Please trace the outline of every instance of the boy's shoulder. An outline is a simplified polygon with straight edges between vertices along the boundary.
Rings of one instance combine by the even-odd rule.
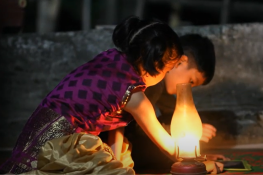
[[[147,87],[146,91],[145,89],[145,94],[152,104],[155,104],[158,100],[162,94],[164,90],[165,87],[164,80],[161,81],[157,84],[156,85]]]

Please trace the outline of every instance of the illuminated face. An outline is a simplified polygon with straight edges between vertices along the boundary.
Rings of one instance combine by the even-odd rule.
[[[183,55],[180,60],[175,66],[172,70],[167,73],[164,79],[165,81],[166,89],[169,94],[176,94],[176,84],[183,83],[191,83],[192,85],[192,87],[201,85],[204,83],[205,79],[202,73],[200,72],[195,68],[189,68],[188,56]]]
[[[175,64],[175,61],[170,61],[172,62],[167,63],[164,68],[163,70],[158,70],[159,72],[159,74],[155,76],[151,76],[148,74],[144,74],[142,77],[144,81],[147,86],[152,86],[157,84],[158,83],[165,77],[166,73],[172,70],[177,62],[177,60]]]

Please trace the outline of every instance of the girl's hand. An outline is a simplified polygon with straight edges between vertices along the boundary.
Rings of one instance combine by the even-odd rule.
[[[213,126],[209,124],[203,123],[202,125],[203,131],[202,136],[200,140],[206,142],[206,143],[210,141],[209,140],[216,136],[216,128]]]
[[[204,163],[206,167],[206,171],[209,173],[214,174],[218,174],[222,172],[223,172],[224,165],[222,163],[211,161],[206,161],[202,162]]]

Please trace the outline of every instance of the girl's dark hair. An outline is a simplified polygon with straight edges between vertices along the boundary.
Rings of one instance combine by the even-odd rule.
[[[141,74],[139,67],[140,65],[148,73],[152,76],[158,75],[159,74],[158,70],[162,70],[167,62],[172,61],[179,58],[183,55],[183,50],[180,44],[179,38],[175,32],[166,24],[160,21],[155,19],[147,20],[140,20],[138,17],[132,16],[127,18],[117,25],[113,33],[112,38],[114,45],[124,53],[127,57],[129,63],[132,64],[136,71]]]

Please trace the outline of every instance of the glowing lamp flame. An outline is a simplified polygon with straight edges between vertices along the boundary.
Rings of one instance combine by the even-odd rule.
[[[177,99],[176,106],[171,123],[171,133],[172,137],[174,137],[177,147],[176,149],[177,153],[177,157],[186,158],[195,158],[200,156],[200,150],[199,141],[202,135],[202,123],[197,111],[195,107],[192,95],[191,86],[190,84],[178,84],[177,87]]]
[[[200,149],[199,146],[199,138],[198,140],[195,136],[191,135],[187,135],[183,137],[179,139],[178,138],[177,145],[179,147],[179,151],[178,156],[180,156],[186,158],[198,157],[200,155],[196,155],[196,153],[198,153]]]

